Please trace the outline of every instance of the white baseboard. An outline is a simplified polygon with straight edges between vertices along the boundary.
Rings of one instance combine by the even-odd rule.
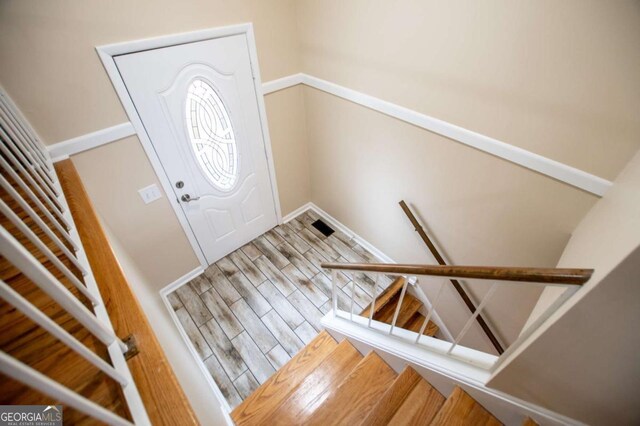
[[[352,238],[360,245],[379,259],[382,263],[397,263],[391,258],[372,244],[349,228],[320,207],[313,203],[309,203],[309,209],[313,210],[318,214],[326,219],[329,223],[331,225],[343,233]]]
[[[352,238],[360,245],[373,254],[383,263],[397,263],[397,262],[341,222],[312,202],[308,202],[302,206],[287,215],[283,219],[283,223],[286,223],[299,215],[311,209],[320,216],[327,220],[333,227],[346,235]],[[454,340],[453,336],[444,322],[435,310],[432,314],[431,319],[439,328],[443,336],[450,341]],[[410,288],[410,292],[422,302],[426,306],[432,306],[430,301],[422,289],[418,285],[417,290]]]
[[[163,303],[165,306],[181,337],[196,363],[207,383],[211,389],[214,396],[220,405],[224,417],[228,426],[235,425],[230,416],[231,408],[203,362],[200,358],[193,344],[187,335],[170,303],[168,299],[168,295],[191,280],[204,272],[203,267],[199,266],[163,288],[159,292]]]
[[[200,275],[204,272],[204,268],[201,266],[199,266],[180,277],[160,290],[160,294],[163,298],[170,293],[171,293],[183,285]]]
[[[286,223],[290,221],[301,214],[312,208],[313,203],[309,202],[299,207],[293,211],[289,213],[282,218],[282,223]]]

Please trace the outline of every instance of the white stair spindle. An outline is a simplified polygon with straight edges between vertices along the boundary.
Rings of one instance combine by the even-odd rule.
[[[101,341],[107,346],[116,341],[121,348],[126,353],[127,347],[114,333],[102,323],[83,305],[43,266],[4,228],[0,228],[0,254],[18,268],[35,284],[63,307],[68,312]]]
[[[34,145],[30,138],[24,132],[24,130],[17,121],[8,107],[0,102],[0,121],[4,122],[6,130],[12,133],[13,138],[21,143],[25,148],[29,154],[30,157],[35,157],[34,165],[42,167],[46,175],[46,178],[52,182],[51,177],[51,172],[46,164],[47,158],[40,148]]]
[[[0,298],[4,299],[37,324],[50,333],[92,364],[124,386],[128,385],[128,381],[110,365],[91,351],[84,345],[55,322],[45,315],[27,300],[14,290],[2,280],[0,280]]]
[[[337,270],[333,269],[331,272],[332,290],[332,307],[333,315],[335,318],[337,311],[337,304],[338,300],[337,291]]]
[[[375,304],[377,295],[377,291],[379,284],[381,274],[376,274],[376,278],[374,284],[372,294],[372,298],[370,308],[369,316],[368,327],[371,327],[371,323],[373,319],[375,308]]]
[[[15,359],[4,352],[0,350],[0,372],[9,377],[26,385],[36,389],[55,400],[74,408],[96,419],[111,425],[120,426],[129,426],[133,424],[125,419],[118,416],[105,408],[86,398],[44,375],[36,370]]]
[[[355,292],[356,279],[356,275],[354,273],[353,279],[351,285],[351,292],[350,311],[350,320],[353,321],[354,306]]]
[[[393,330],[395,327],[399,314],[401,307],[409,282],[405,279],[397,305],[394,314],[391,325],[389,330],[389,334],[392,334]]]
[[[60,212],[64,211],[58,199],[57,191],[53,185],[45,183],[39,174],[33,171],[33,168],[28,166],[27,160],[17,146],[9,140],[8,147],[4,144],[0,144],[0,148],[5,155],[9,158],[12,163],[25,177],[33,187],[38,188],[38,192],[45,198],[44,192],[46,192],[48,197],[44,199],[49,200],[54,208]],[[5,132],[0,127],[0,137],[4,140]],[[26,167],[30,168],[28,171]]]
[[[73,241],[68,233],[68,226],[66,230],[57,219],[53,217],[51,213],[42,203],[29,187],[19,178],[2,157],[0,157],[0,166],[9,173],[9,174],[44,215],[50,220],[52,224],[70,244],[74,250],[77,250],[77,246]],[[2,180],[7,183],[2,186],[11,186],[2,175]],[[8,189],[7,192],[11,192]]]
[[[35,245],[45,256],[54,265],[65,275],[83,295],[89,299],[94,306],[99,304],[98,299],[58,258],[36,235],[1,199],[0,201],[0,211]]]
[[[452,344],[446,354],[449,355],[458,344],[464,336],[474,322],[481,311],[488,302],[495,291],[496,291],[498,283],[494,283],[486,294],[481,302],[478,306],[473,314],[467,322]]]
[[[87,270],[79,263],[76,257],[47,225],[40,217],[11,185],[6,180],[4,176],[0,175],[0,185],[20,206],[40,228],[56,245],[79,270],[85,275]]]
[[[432,304],[418,333],[415,343],[418,344],[420,339],[422,336],[429,322],[432,315],[435,310],[435,307],[439,300],[443,292],[445,286],[445,282],[442,282],[440,287]]]

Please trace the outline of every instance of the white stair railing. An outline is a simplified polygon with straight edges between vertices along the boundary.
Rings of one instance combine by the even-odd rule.
[[[519,286],[528,285],[561,287],[565,289],[561,296],[532,324],[520,333],[519,337],[507,347],[504,353],[499,356],[482,356],[483,368],[491,372],[522,343],[547,318],[554,312],[589,279],[593,271],[584,269],[560,269],[446,266],[432,265],[366,264],[346,263],[326,263],[321,266],[332,273],[332,316],[348,320],[358,327],[364,327],[377,333],[384,334],[404,339],[408,343],[435,352],[442,355],[478,365],[477,359],[471,357],[478,350],[465,347],[460,344],[497,291],[502,286]],[[416,295],[423,294],[417,276],[430,276],[488,280],[492,282],[490,287],[475,310],[470,316],[455,337],[446,344],[441,340],[423,334],[431,318],[438,313],[441,318],[445,312],[438,312],[438,306],[448,282],[442,282],[436,292],[432,303],[428,304],[424,320],[417,334],[408,330],[397,331],[397,322],[408,289],[413,287]],[[404,281],[399,294],[391,323],[387,324],[376,321],[374,317],[375,303],[384,290],[378,289],[382,276],[403,277]],[[369,276],[375,276],[368,318],[363,317],[354,312],[355,288],[358,274],[365,273]],[[349,312],[339,309],[337,296],[339,292],[337,274],[341,272],[352,273],[351,291],[344,291],[350,299]],[[492,360],[487,365],[486,360]]]
[[[47,150],[6,94],[0,90],[0,186],[4,192],[0,205],[0,213],[5,219],[3,223],[13,225],[13,233],[3,226],[0,230],[0,255],[13,267],[55,301],[84,327],[105,345],[110,356],[110,363],[104,360],[49,317],[4,281],[0,279],[0,298],[114,380],[121,386],[133,421],[123,418],[57,382],[5,352],[0,350],[0,372],[99,421],[112,425],[151,424],[124,357],[129,348],[115,333],[101,297]],[[45,261],[47,261],[92,304],[91,309],[86,306],[57,278]],[[25,243],[30,243],[42,260],[26,247]]]

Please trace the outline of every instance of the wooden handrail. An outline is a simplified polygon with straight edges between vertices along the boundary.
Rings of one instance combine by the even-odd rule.
[[[593,271],[592,269],[565,269],[543,268],[515,267],[460,266],[432,265],[373,263],[321,263],[322,268],[329,269],[409,275],[418,275],[478,279],[535,283],[574,285],[581,285],[588,281]]]
[[[438,263],[440,265],[448,265],[441,255],[436,247],[426,233],[424,229],[404,200],[400,200],[399,204],[404,212],[427,247]],[[476,320],[493,345],[500,356],[505,350],[485,320],[483,316],[479,314],[476,318]],[[476,309],[475,305],[459,282],[455,279],[450,279],[451,283],[471,313],[473,314]]]
[[[520,268],[492,268],[492,271],[485,271],[485,273],[509,276],[506,280],[568,284],[582,284],[588,280],[594,270],[581,269],[571,270]],[[400,200],[399,204],[419,235],[434,257],[440,266],[446,266],[447,264],[413,213],[404,200]],[[504,350],[497,338],[482,316],[483,315],[477,315],[476,320],[489,339],[499,354],[503,354]],[[475,305],[457,279],[451,278],[450,281],[471,313],[474,313],[476,309]],[[538,281],[529,278],[548,280],[569,279],[576,282]],[[517,271],[517,276],[522,276],[528,278],[522,280],[514,279],[513,274]],[[476,278],[462,275],[454,277],[463,278]],[[503,279],[494,277],[491,279]],[[483,271],[477,270],[478,274]]]
[[[128,365],[152,424],[198,424],[195,415],[167,360],[163,351],[135,295],[129,285],[108,241],[79,176],[71,160],[65,160],[55,164],[55,168],[96,281],[116,334],[122,338],[133,335],[139,350],[138,354],[128,360]]]

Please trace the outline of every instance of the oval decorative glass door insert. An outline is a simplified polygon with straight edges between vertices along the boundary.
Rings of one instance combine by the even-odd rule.
[[[191,145],[198,163],[204,174],[216,188],[222,191],[229,191],[234,185],[238,177],[238,150],[228,111],[218,94],[208,83],[201,79],[196,79],[189,86],[186,100],[185,113],[185,118]]]

